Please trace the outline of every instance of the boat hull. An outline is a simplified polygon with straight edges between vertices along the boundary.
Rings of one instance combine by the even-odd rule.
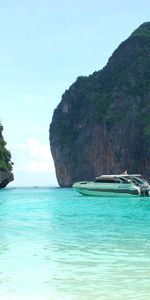
[[[140,192],[139,188],[133,185],[132,186],[130,185],[125,187],[120,184],[119,186],[118,183],[115,187],[111,185],[103,186],[105,185],[101,186],[101,187],[96,184],[88,183],[90,184],[79,183],[75,183],[73,186],[73,188],[81,194],[89,196],[110,196],[125,197],[136,196],[140,196]]]
[[[139,193],[135,193],[123,192],[102,191],[93,191],[85,189],[76,189],[76,192],[77,190],[80,194],[90,196],[99,196],[104,197],[108,196],[115,197],[127,197],[136,196],[140,196]]]

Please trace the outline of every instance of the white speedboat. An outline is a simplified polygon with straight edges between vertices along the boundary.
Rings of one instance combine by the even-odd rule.
[[[150,196],[150,186],[147,181],[142,178],[140,174],[129,174],[125,173],[118,175],[102,175],[98,177],[96,177],[95,181],[85,181],[77,182],[73,184],[73,188],[80,193],[84,195],[99,196],[105,196],[109,195],[114,196]]]

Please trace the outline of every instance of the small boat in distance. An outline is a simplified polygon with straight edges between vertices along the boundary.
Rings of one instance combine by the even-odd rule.
[[[80,193],[84,195],[97,196],[150,196],[150,186],[147,181],[142,178],[140,174],[127,174],[127,170],[125,172],[119,175],[102,175],[98,177],[93,181],[85,181],[77,182],[73,184],[73,188]]]

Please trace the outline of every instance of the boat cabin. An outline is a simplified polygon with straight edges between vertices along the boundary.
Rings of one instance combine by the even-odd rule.
[[[98,177],[96,177],[95,182],[100,183],[121,183],[130,184],[132,182],[136,184],[136,185],[140,185],[144,183],[145,181],[139,177],[141,177],[141,175],[139,174],[122,174],[118,175],[102,175]]]

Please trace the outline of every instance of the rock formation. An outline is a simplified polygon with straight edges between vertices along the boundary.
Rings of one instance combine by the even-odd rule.
[[[10,152],[6,149],[6,143],[3,137],[2,130],[3,132],[3,127],[0,123],[0,189],[6,187],[9,182],[13,181],[14,177],[12,171],[12,166],[13,164],[11,160],[11,156]]]
[[[59,185],[63,187],[72,185],[74,181],[83,180],[90,180],[101,174],[120,173],[124,171],[141,173],[150,181],[150,21],[143,24],[131,34],[129,38],[120,45],[110,58],[106,66],[101,70],[87,77],[78,77],[75,83],[63,94],[61,102],[55,110],[50,128],[50,140],[51,150],[56,170],[56,173]]]

